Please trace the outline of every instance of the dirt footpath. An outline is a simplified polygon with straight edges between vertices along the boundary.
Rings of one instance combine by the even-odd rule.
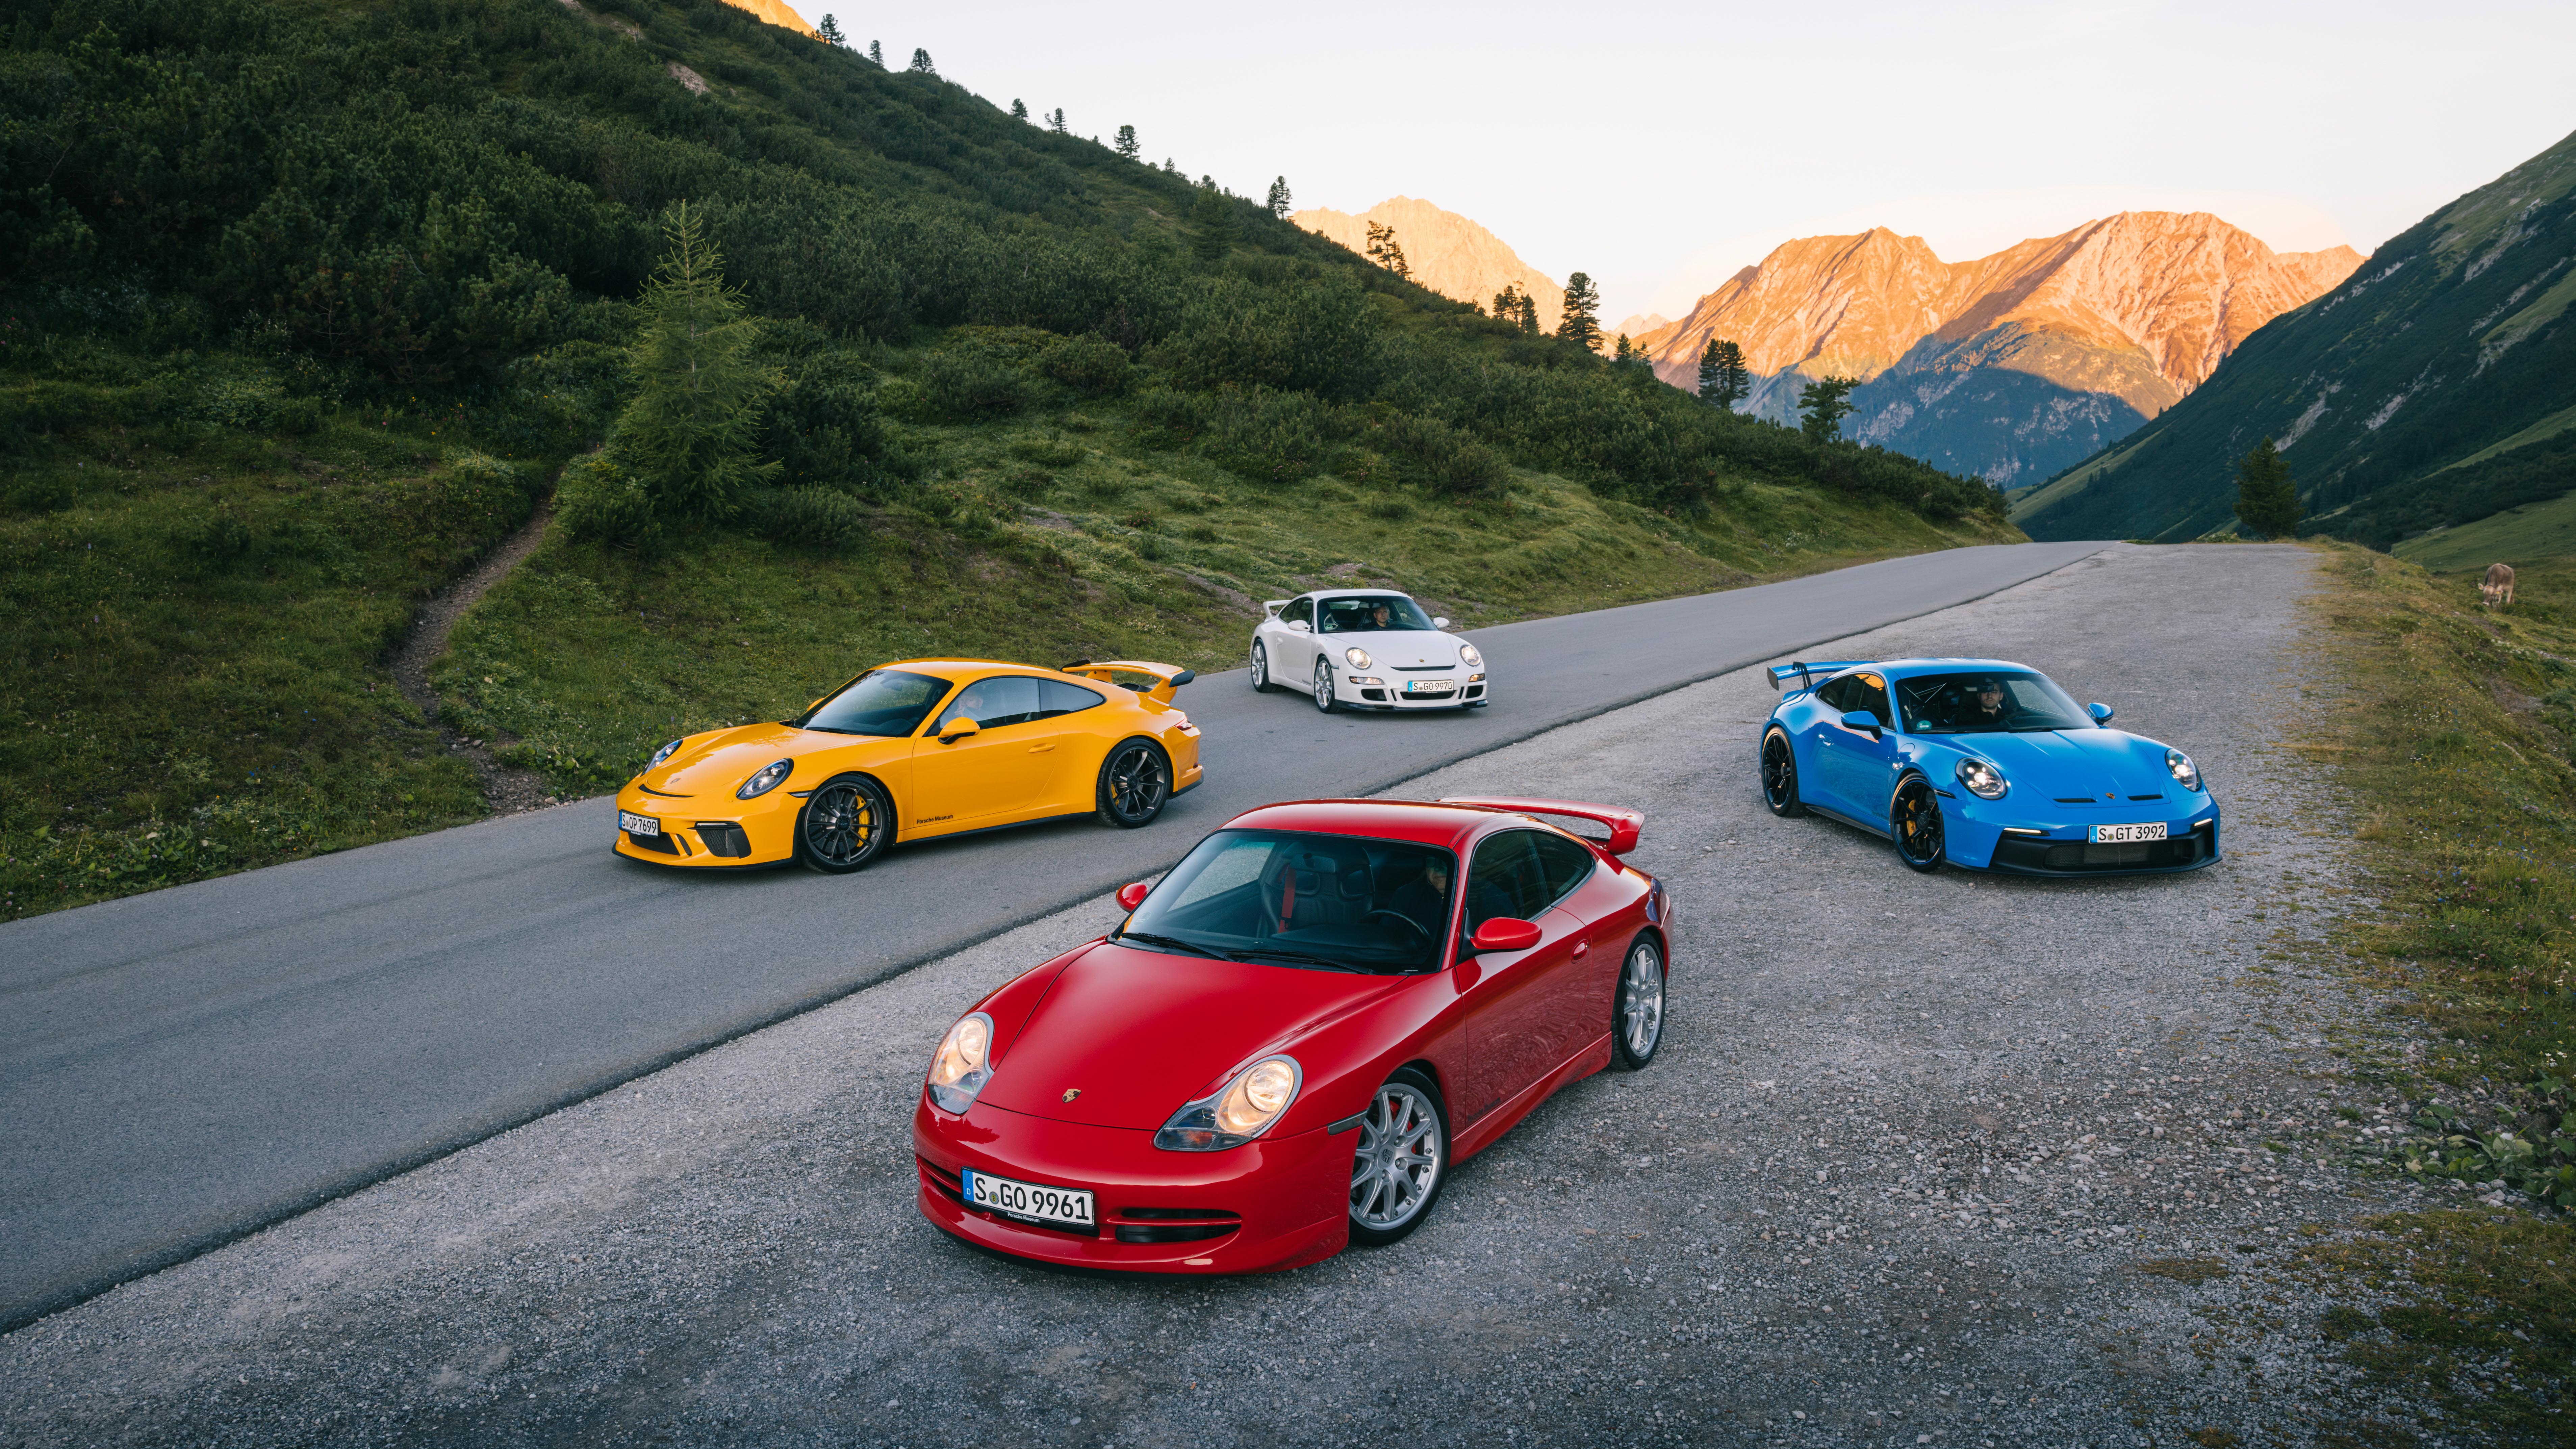
[[[1637,862],[1669,879],[1681,905],[1667,1044],[1651,1069],[1578,1083],[1453,1179],[1433,1221],[1406,1243],[1279,1276],[1190,1282],[1070,1276],[975,1253],[931,1230],[912,1209],[907,1121],[931,1044],[978,991],[1115,920],[1103,900],[729,1045],[0,1340],[0,1441],[15,1444],[693,1443],[1115,1445],[1781,1443],[2136,1445],[2204,1431],[2302,1440],[2315,1397],[2341,1380],[2316,1360],[2316,1304],[2274,1277],[2302,1230],[2400,1200],[2329,1165],[2335,1112],[2389,1107],[2345,1079],[2327,1040],[2366,1007],[2296,950],[2346,898],[2336,801],[2278,740],[2298,722],[2305,553],[2285,547],[2118,551],[1982,601],[1836,646],[1838,657],[1981,653],[2022,659],[2196,757],[2227,808],[2227,861],[2190,876],[2071,883],[1909,873],[1880,841],[1820,820],[1774,820],[1754,789],[1753,732],[1771,697],[1757,673],[1728,676],[1477,759],[1398,792],[1575,795],[1644,806],[1650,821]]]

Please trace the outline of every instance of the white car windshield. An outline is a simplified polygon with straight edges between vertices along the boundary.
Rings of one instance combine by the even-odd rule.
[[[1258,830],[1225,830],[1206,838],[1157,885],[1117,938],[1180,953],[1308,968],[1376,973],[1410,973],[1438,969],[1449,926],[1456,857],[1446,849],[1383,839]]]
[[[1435,628],[1431,621],[1411,599],[1398,596],[1367,596],[1363,597],[1325,599],[1318,602],[1319,632],[1329,634],[1360,632],[1410,631],[1430,631]]]

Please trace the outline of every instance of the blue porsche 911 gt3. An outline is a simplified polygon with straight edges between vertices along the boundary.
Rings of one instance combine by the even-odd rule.
[[[1987,659],[1910,659],[1889,661],[1797,662],[1768,670],[1780,699],[1760,731],[1759,764],[1766,802],[1782,818],[1813,811],[1888,837],[1905,865],[1927,873],[1942,864],[2022,874],[2065,876],[2183,871],[2207,866],[2219,857],[2220,809],[2190,757],[2164,744],[2107,727],[2114,711],[2099,702],[2080,709],[2049,677],[2023,665]]]

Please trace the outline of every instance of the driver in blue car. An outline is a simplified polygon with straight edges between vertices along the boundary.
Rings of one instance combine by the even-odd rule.
[[[2000,680],[1988,679],[1979,681],[1969,689],[1960,724],[1970,727],[1999,725],[2011,712],[2003,685]]]

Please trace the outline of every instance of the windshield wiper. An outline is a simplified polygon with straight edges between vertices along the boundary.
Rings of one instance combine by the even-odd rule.
[[[1276,958],[1354,974],[1374,974],[1362,968],[1292,949],[1257,945],[1246,948],[1236,959],[1257,955]]]
[[[1113,939],[1121,941],[1136,941],[1147,945],[1183,951],[1212,959],[1239,963],[1240,958],[1178,938],[1159,934],[1134,932],[1120,932]]]

